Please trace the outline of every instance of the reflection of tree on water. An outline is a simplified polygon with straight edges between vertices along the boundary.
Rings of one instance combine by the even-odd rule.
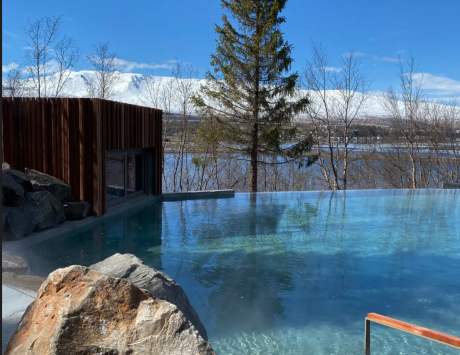
[[[433,313],[427,313],[429,307],[455,310],[452,301],[458,292],[450,279],[457,269],[454,258],[417,254],[418,249],[432,246],[441,253],[449,243],[458,239],[452,229],[446,233],[439,229],[449,226],[443,218],[438,224],[436,212],[440,207],[444,217],[457,215],[441,203],[427,212],[402,192],[369,192],[363,191],[310,194],[240,195],[233,200],[188,201],[182,217],[176,206],[168,211],[171,227],[171,243],[168,254],[163,254],[163,261],[170,263],[170,270],[176,270],[177,264],[176,255],[183,259],[180,279],[210,334],[213,339],[234,339],[238,345],[244,331],[249,337],[253,333],[271,338],[271,330],[297,329],[302,333],[317,327],[328,328],[333,318],[335,327],[348,337],[361,336],[362,320],[366,312],[376,312],[433,327]],[[427,284],[423,277],[416,274],[428,265],[439,265],[445,276],[438,275]],[[422,230],[442,236],[431,239],[413,232],[417,225],[423,225]],[[455,323],[452,316],[443,315],[444,331],[451,330]],[[182,242],[181,223],[187,224],[186,243]],[[443,288],[444,295],[434,294],[433,289]],[[426,308],[419,298],[427,299],[431,306]],[[388,195],[385,199],[374,198],[383,193]]]
[[[276,335],[294,329],[299,336],[312,337],[312,328],[330,330],[331,318],[336,331],[346,338],[358,337],[357,344],[362,342],[363,316],[368,312],[376,312],[450,333],[457,329],[460,294],[458,252],[460,225],[451,222],[459,219],[458,196],[455,192],[405,191],[355,191],[341,192],[238,195],[233,199],[217,199],[159,203],[138,211],[132,211],[74,238],[57,239],[50,243],[38,244],[29,249],[30,254],[38,258],[30,263],[32,271],[38,266],[49,271],[71,264],[89,265],[117,252],[132,252],[147,264],[164,271],[179,282],[186,292],[212,338],[238,339],[237,344],[245,331],[251,338],[253,330],[262,343],[267,336],[276,344]],[[220,353],[243,353],[237,350]],[[325,336],[322,346],[330,340]]]
[[[283,268],[288,251],[287,245],[274,237],[278,232],[279,224],[287,206],[272,198],[271,202],[258,203],[262,197],[252,193],[249,197],[249,207],[241,210],[230,210],[227,215],[210,225],[208,220],[195,226],[198,238],[197,243],[207,252],[195,254],[190,271],[195,279],[205,287],[213,289],[209,296],[209,304],[215,312],[216,320],[216,333],[223,332],[227,334],[234,331],[256,332],[272,328],[277,318],[283,317],[283,299],[293,288],[293,268]]]
[[[194,225],[193,230],[200,252],[195,252],[190,262],[190,272],[193,278],[210,291],[208,303],[215,315],[216,323],[215,334],[244,331],[249,332],[262,332],[272,329],[277,321],[285,324],[284,317],[291,317],[287,322],[292,325],[293,317],[285,313],[286,305],[299,302],[301,306],[298,310],[302,323],[325,318],[317,306],[331,296],[331,286],[336,296],[343,299],[348,291],[349,273],[353,273],[359,266],[355,259],[346,253],[345,232],[344,221],[347,217],[345,213],[345,197],[339,198],[333,194],[307,200],[302,196],[297,195],[295,200],[284,199],[279,196],[258,194],[259,196],[249,195],[246,207],[242,209],[234,209],[218,213],[212,217],[207,216]],[[328,247],[332,243],[337,256],[332,259],[323,256],[309,246],[310,241]],[[214,214],[216,208],[223,208],[214,201],[215,206],[206,206],[208,211]],[[300,297],[295,293],[302,290]],[[328,231],[329,226],[335,231]]]

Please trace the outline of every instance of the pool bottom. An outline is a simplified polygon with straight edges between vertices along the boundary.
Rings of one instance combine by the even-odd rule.
[[[62,236],[23,250],[32,272],[46,276],[56,268],[76,264],[89,266],[116,253],[132,253],[146,264],[164,272],[181,285],[207,330],[211,344],[218,354],[363,354],[364,318],[368,312],[374,312],[460,337],[460,224],[460,194],[446,190],[392,190],[337,193],[297,193],[237,194],[234,199],[167,202],[150,205],[133,214],[122,214],[116,219],[106,221],[83,233]],[[372,354],[455,354],[457,350],[400,332],[372,325]]]
[[[209,339],[211,345],[217,354],[222,355],[297,355],[301,354],[308,355],[341,355],[364,354],[364,318],[362,328],[345,331],[333,325],[313,326],[300,329],[285,329],[264,333],[247,333],[241,332],[230,337]],[[371,324],[371,354],[386,355],[406,354],[404,355],[450,355],[459,354],[459,350],[443,344],[379,325]]]

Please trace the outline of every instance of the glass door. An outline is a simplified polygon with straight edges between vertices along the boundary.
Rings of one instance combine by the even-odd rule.
[[[126,155],[127,163],[127,195],[138,193],[143,191],[143,154],[137,154],[133,155]]]
[[[107,202],[109,206],[123,201],[129,198],[143,194],[144,194],[144,155],[143,151],[107,151],[106,165],[107,197]]]
[[[125,187],[125,155],[113,155],[111,156],[107,156],[106,168],[107,174],[107,200],[108,202],[122,198],[126,196]]]

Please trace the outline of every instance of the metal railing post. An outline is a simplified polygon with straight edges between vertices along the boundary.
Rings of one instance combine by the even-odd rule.
[[[460,350],[460,338],[458,337],[436,331],[392,318],[373,313],[368,313],[365,319],[365,355],[370,355],[370,322],[372,321],[383,325],[392,328],[412,334],[424,338],[439,342],[446,345],[451,346]]]
[[[365,351],[365,355],[370,355],[370,321],[366,316],[365,321],[365,346],[364,344]]]

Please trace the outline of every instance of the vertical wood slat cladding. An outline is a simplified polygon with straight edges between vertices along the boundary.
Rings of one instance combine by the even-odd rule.
[[[49,174],[69,184],[76,200],[88,201],[91,205],[93,214],[100,215],[107,211],[106,190],[106,150],[125,149],[153,149],[154,153],[153,180],[153,195],[159,195],[162,191],[161,179],[162,169],[162,114],[161,110],[99,99],[79,98],[2,98],[2,160],[8,162],[12,168],[22,171],[27,167]]]

